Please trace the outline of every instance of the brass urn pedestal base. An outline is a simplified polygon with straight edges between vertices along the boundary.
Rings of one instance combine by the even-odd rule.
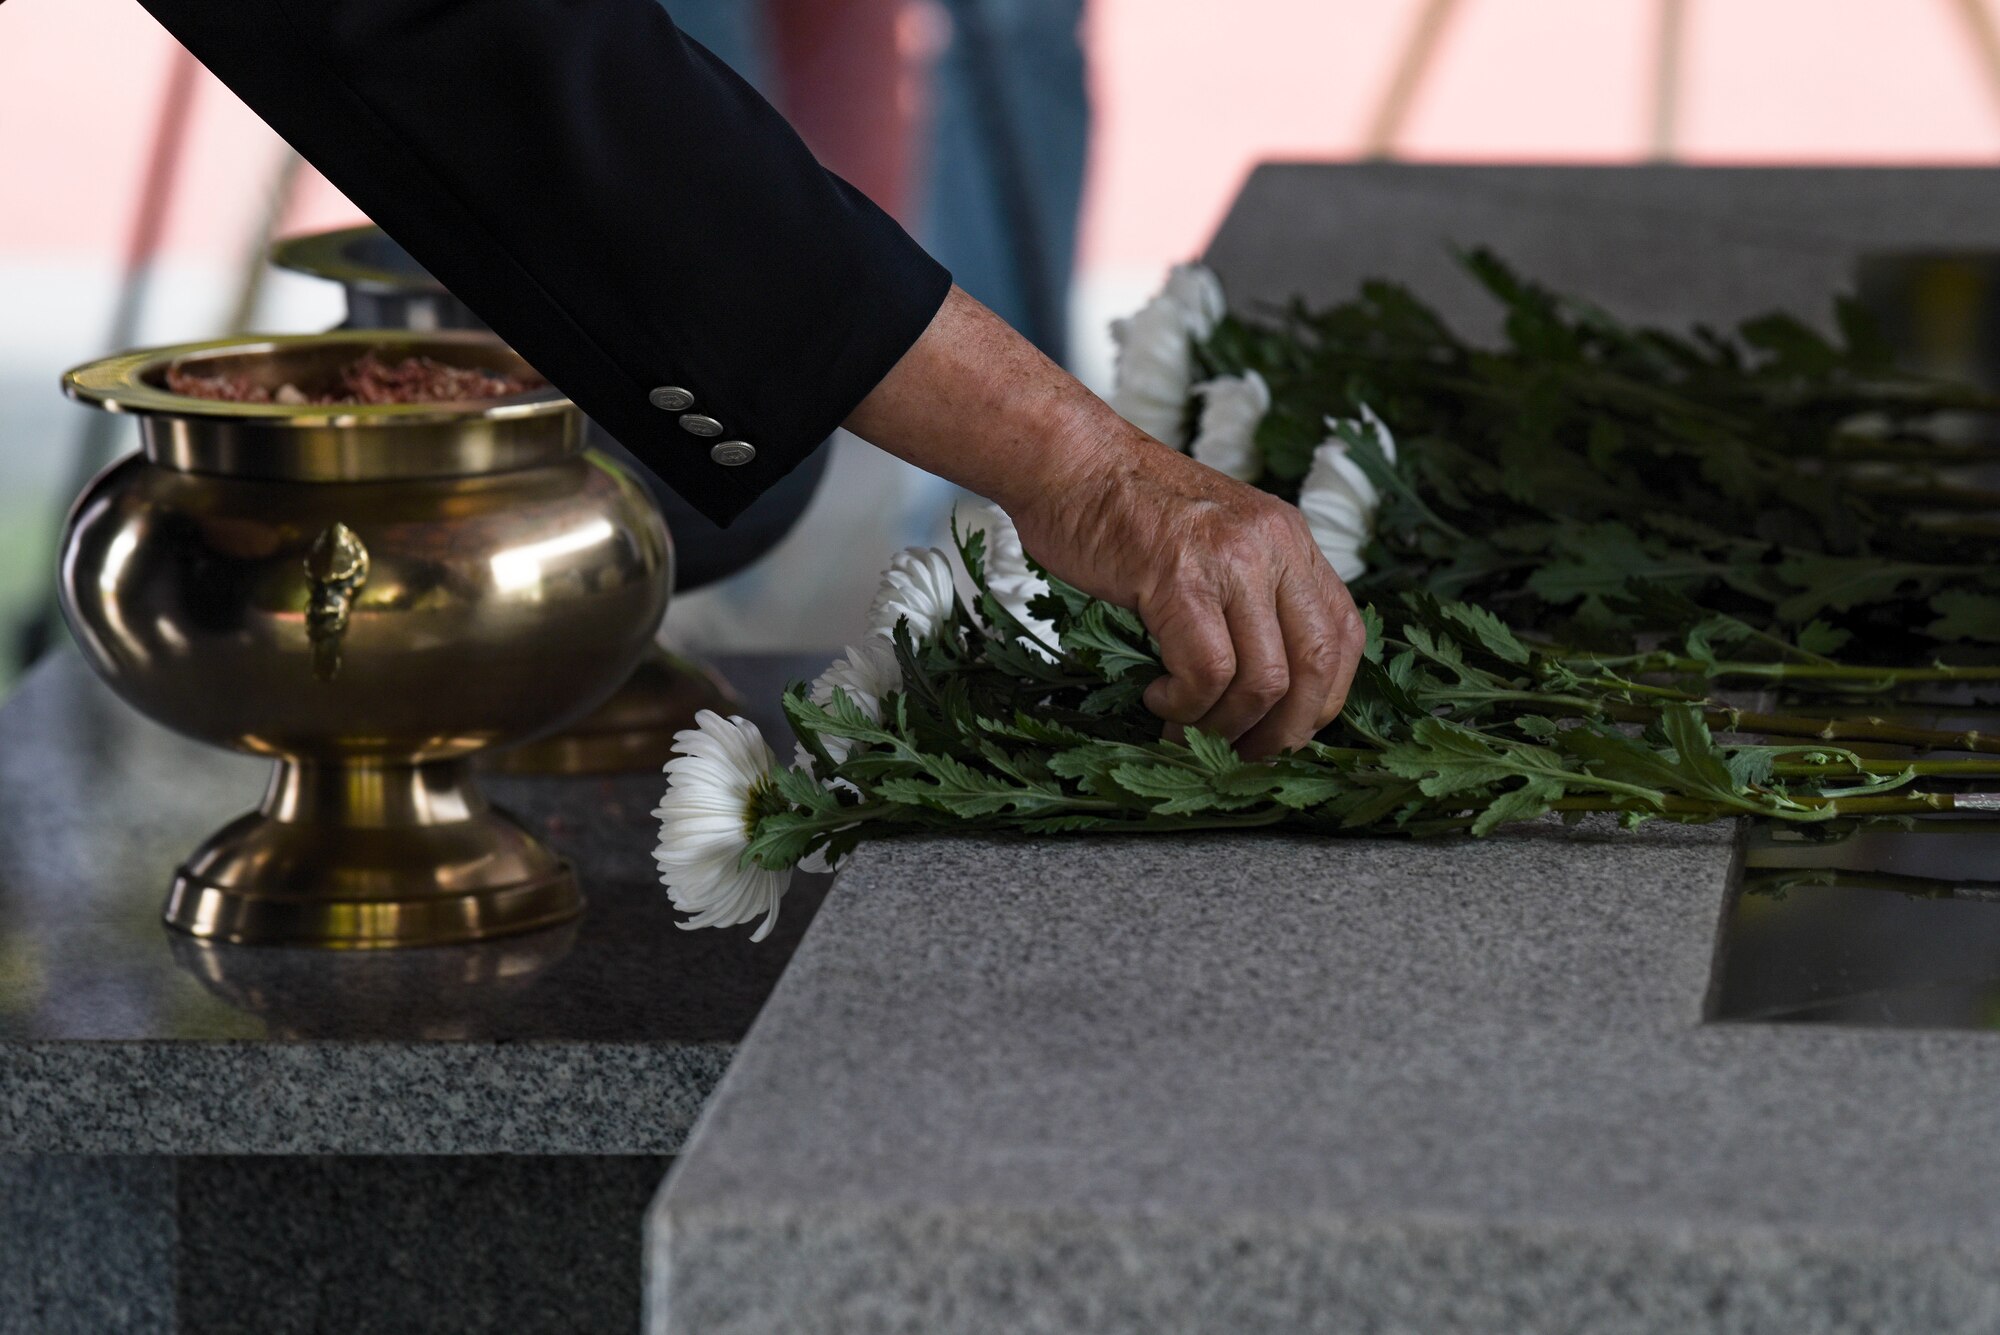
[[[655,643],[611,699],[583,719],[557,733],[496,754],[486,764],[493,771],[521,775],[577,775],[658,771],[671,757],[676,733],[695,727],[695,715],[704,708],[726,715],[741,709],[741,699],[721,677],[706,666]]]
[[[361,949],[464,943],[547,927],[576,917],[584,902],[571,866],[504,812],[491,807],[473,783],[468,761],[408,764],[306,764],[281,760],[263,804],[210,837],[177,872],[164,913],[168,925],[199,938],[223,942]]]

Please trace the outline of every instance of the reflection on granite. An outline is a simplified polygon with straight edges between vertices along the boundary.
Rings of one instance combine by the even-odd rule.
[[[671,1153],[791,954],[826,889],[822,878],[801,881],[772,940],[753,947],[747,932],[679,932],[652,865],[658,776],[486,779],[487,791],[577,864],[591,907],[568,929],[464,947],[361,954],[203,945],[164,929],[158,913],[174,864],[212,830],[257,801],[269,766],[176,737],[125,708],[70,654],[41,666],[0,709],[0,1152]],[[819,667],[815,659],[761,657],[723,662],[764,727],[785,735],[775,707],[782,683]]]
[[[1714,1002],[1715,1017],[1723,1020],[1927,1028],[2000,1029],[2000,830],[1983,818],[1943,817],[1910,823],[1906,829],[1867,828],[1829,838],[1815,829],[1751,827],[1746,847],[1744,877],[1724,921]]]

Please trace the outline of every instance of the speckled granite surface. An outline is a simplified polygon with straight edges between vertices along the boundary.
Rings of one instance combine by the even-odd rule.
[[[260,1156],[179,1161],[178,1329],[193,1335],[317,1335],[321,1332],[410,1332],[414,1335],[573,1335],[577,1332],[632,1332],[640,1324],[640,1233],[647,1202],[668,1167],[661,1157],[518,1157],[444,1156],[334,1159]]]
[[[640,1236],[643,1213],[670,1161],[657,1156],[191,1157],[0,1156],[0,1335],[317,1335],[349,1332],[475,1335],[567,1335],[580,1331],[632,1331],[641,1322]]]
[[[1238,309],[1304,294],[1316,302],[1346,298],[1363,279],[1389,276],[1409,285],[1461,329],[1476,334],[1498,333],[1499,309],[1455,263],[1454,251],[1476,245],[1491,248],[1529,277],[1584,296],[1621,317],[1672,324],[1727,323],[1780,308],[1830,327],[1835,293],[1848,289],[1855,257],[1868,249],[1992,250],[2000,201],[2000,177],[1983,168],[1568,166],[1289,162],[1262,165],[1249,178],[1207,253]]]
[[[1717,931],[1735,854],[1728,829],[1577,833],[1542,827],[1491,841],[1417,844],[1266,837],[1029,843],[945,840],[880,846],[848,869],[717,1094],[652,1214],[650,1304],[655,1335],[763,1331],[1685,1332],[1993,1331],[2000,1320],[2000,1035],[1703,1023]]]
[[[168,1335],[175,1330],[174,1282],[176,1245],[175,1166],[168,1158],[17,1156],[0,1154],[0,1335]]]
[[[575,926],[479,946],[358,954],[200,946],[163,928],[157,914],[172,867],[197,841],[259,797],[267,766],[178,738],[148,723],[110,696],[72,654],[44,663],[0,709],[0,1040],[0,1153],[325,1154],[666,1154],[674,1151],[789,957],[825,886],[821,879],[797,887],[773,941],[753,947],[742,932],[678,932],[651,862],[659,778],[488,779],[488,791],[570,855],[582,874],[591,908]],[[767,722],[784,680],[822,665],[816,660],[758,658],[724,664]]]

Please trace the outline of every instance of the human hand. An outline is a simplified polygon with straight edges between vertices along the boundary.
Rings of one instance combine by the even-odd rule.
[[[927,332],[847,421],[851,429],[880,447],[995,501],[1015,519],[1026,552],[1065,582],[1137,612],[1160,644],[1167,675],[1148,687],[1146,705],[1167,721],[1225,736],[1250,758],[1302,745],[1339,713],[1362,654],[1365,633],[1353,601],[1315,544],[1298,509],[1180,454],[1132,426],[967,294],[954,289]]]
[[[1054,574],[1085,592],[1135,610],[1160,644],[1166,673],[1144,694],[1147,707],[1167,721],[1224,736],[1250,759],[1301,746],[1338,714],[1354,678],[1366,636],[1353,599],[1320,553],[1298,509],[1186,457],[1120,422],[1089,447],[1066,455],[1060,474],[1001,499],[1020,531],[1024,548]]]

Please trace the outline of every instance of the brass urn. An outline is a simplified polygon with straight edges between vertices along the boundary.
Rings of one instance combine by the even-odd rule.
[[[533,377],[521,359],[488,333],[349,331],[156,348],[91,363],[65,375],[71,397],[140,419],[142,448],[97,477],[73,506],[61,540],[60,601],[69,625],[93,668],[132,706],[183,734],[277,761],[263,805],[214,834],[177,869],[165,908],[168,925],[210,940],[355,948],[462,942],[544,927],[576,916],[583,901],[570,865],[479,793],[470,762],[486,751],[559,729],[611,696],[649,645],[672,588],[672,548],[658,512],[630,474],[583,445],[583,416],[552,388],[472,403],[305,404],[365,352]],[[223,402],[170,391],[166,370],[177,365],[207,376],[244,377],[294,402]]]
[[[728,682],[709,666],[657,643],[640,661],[629,680],[599,708],[565,729],[499,753],[487,762],[493,769],[516,774],[579,774],[658,770],[672,755],[676,733],[692,726],[700,709],[737,713],[742,702]],[[271,262],[279,268],[337,283],[345,294],[346,318],[342,327],[416,330],[487,329],[477,316],[381,229],[367,225],[288,237],[272,247]],[[762,496],[725,530],[712,522],[643,466],[604,430],[586,422],[587,438],[593,447],[632,468],[651,493],[678,545],[676,592],[690,592],[740,571],[772,550],[801,520],[826,470],[828,451],[820,450]]]

